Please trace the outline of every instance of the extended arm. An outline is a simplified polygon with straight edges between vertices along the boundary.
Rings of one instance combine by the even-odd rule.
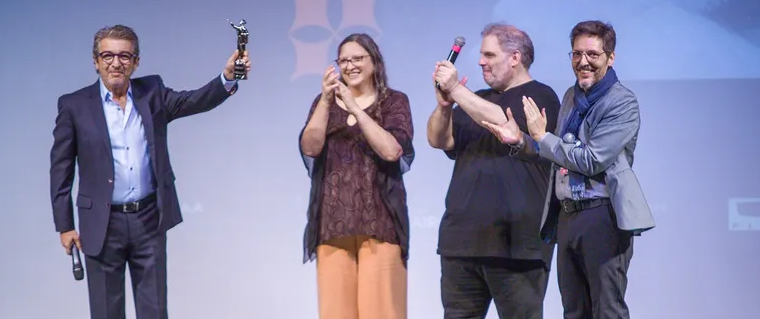
[[[623,149],[638,133],[640,123],[638,103],[634,95],[629,93],[613,104],[600,121],[593,129],[587,143],[580,145],[565,143],[556,135],[549,133],[545,134],[538,142],[539,154],[553,162],[572,171],[588,176],[594,176],[605,171],[614,161]]]
[[[66,232],[75,229],[72,203],[71,192],[75,171],[75,162],[77,154],[77,145],[74,126],[69,109],[64,104],[60,98],[58,101],[58,111],[53,132],[54,141],[50,153],[50,192],[55,228],[57,232]]]
[[[547,159],[543,158],[539,155],[537,142],[533,140],[531,136],[526,133],[522,133],[522,139],[519,143],[514,145],[510,145],[512,148],[510,152],[510,155],[521,159],[527,161],[536,161],[541,162],[548,161]]]
[[[218,106],[237,91],[237,80],[233,80],[236,61],[242,53],[242,60],[245,66],[245,74],[247,75],[251,68],[251,65],[247,49],[243,53],[236,49],[228,59],[221,75],[217,78],[212,79],[210,82],[200,89],[188,91],[175,91],[165,87],[160,77],[158,79],[164,102],[164,106],[168,113],[168,122],[178,118],[208,111]]]
[[[542,164],[550,165],[551,162],[547,159],[540,156],[537,142],[528,134],[527,121],[524,125],[522,122],[525,117],[524,110],[517,110],[521,116],[519,125],[522,132],[521,139],[517,144],[511,145],[510,155],[526,161],[538,162]],[[558,127],[561,104],[553,90],[544,92],[531,97],[544,111],[546,115],[546,132],[558,131],[562,128]]]
[[[215,108],[223,102],[236,91],[237,85],[237,81],[228,81],[222,75],[213,79],[203,87],[195,90],[175,91],[164,86],[163,81],[159,78],[160,87],[163,94],[164,107],[169,115],[169,121],[183,117],[209,111]]]
[[[482,98],[465,87],[466,77],[460,81],[455,66],[449,61],[437,62],[433,76],[433,80],[439,84],[441,90],[435,90],[440,104],[442,96],[447,96],[446,100],[457,103],[462,110],[473,120],[479,124],[485,121],[497,125],[501,125],[506,123],[507,119],[501,107]]]
[[[481,123],[484,121],[498,125],[501,125],[507,122],[507,119],[502,108],[499,106],[482,98],[463,85],[458,85],[449,92],[451,97],[459,106],[466,113],[477,123]]]

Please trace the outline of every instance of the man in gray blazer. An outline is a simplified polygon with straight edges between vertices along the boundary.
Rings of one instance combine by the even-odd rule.
[[[529,135],[522,133],[510,117],[508,123],[498,126],[488,123],[483,124],[503,142],[512,145],[512,155],[525,159],[542,159],[552,162],[551,178],[542,219],[541,236],[546,241],[557,241],[557,268],[565,318],[629,318],[629,311],[624,299],[627,283],[627,272],[632,254],[633,237],[656,226],[636,177],[632,170],[633,156],[640,125],[639,108],[635,95],[619,82],[612,66],[615,56],[616,35],[612,26],[598,21],[585,21],[576,25],[571,32],[572,51],[569,56],[578,81],[565,92],[554,135],[546,132],[547,117],[531,97],[523,97],[524,110],[528,124]],[[549,209],[553,195],[560,201],[560,209]]]

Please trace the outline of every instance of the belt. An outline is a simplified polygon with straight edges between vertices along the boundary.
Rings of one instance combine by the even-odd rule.
[[[156,195],[157,194],[153,193],[147,196],[140,200],[123,204],[111,204],[111,211],[113,212],[132,213],[136,212],[140,209],[153,202],[156,200]]]
[[[597,199],[592,199],[576,201],[570,200],[561,200],[560,202],[563,212],[568,213],[568,214],[584,210],[609,204],[610,200],[607,198],[599,198]]]

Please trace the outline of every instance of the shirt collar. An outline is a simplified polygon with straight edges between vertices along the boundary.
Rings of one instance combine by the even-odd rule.
[[[105,102],[112,100],[112,94],[105,86],[103,82],[102,78],[99,78],[99,82],[100,90],[101,101],[105,103]],[[127,97],[132,100],[132,88],[131,83],[130,85],[127,92]]]

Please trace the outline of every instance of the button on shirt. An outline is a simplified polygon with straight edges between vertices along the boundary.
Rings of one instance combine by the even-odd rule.
[[[112,204],[122,204],[139,200],[149,195],[155,191],[155,176],[151,166],[147,140],[141,116],[134,107],[131,85],[127,93],[126,107],[122,109],[118,103],[112,100],[112,94],[106,87],[100,79],[100,92],[110,139],[112,155],[114,162],[114,188],[112,199]],[[234,87],[238,80],[227,81],[222,73],[220,79],[225,89],[230,92]]]
[[[114,163],[114,188],[112,199],[112,204],[122,204],[139,200],[149,195],[155,191],[155,178],[152,170],[145,131],[141,116],[134,107],[131,86],[127,93],[126,107],[122,109],[119,104],[112,99],[112,94],[100,80],[100,89],[111,146]]]

